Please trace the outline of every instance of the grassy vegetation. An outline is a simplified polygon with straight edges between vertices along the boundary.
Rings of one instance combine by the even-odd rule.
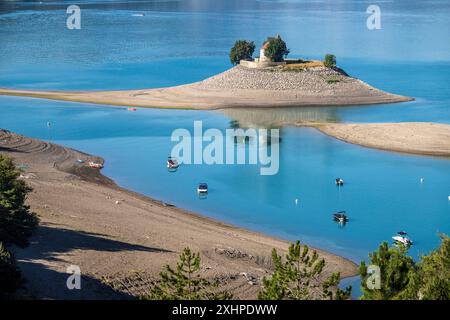
[[[287,64],[282,67],[282,71],[287,71],[300,72],[305,70],[309,68],[319,67],[323,67],[324,66],[323,62],[314,60],[312,61],[304,61],[296,63],[289,63]]]

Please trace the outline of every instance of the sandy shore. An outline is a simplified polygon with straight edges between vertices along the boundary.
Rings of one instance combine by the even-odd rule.
[[[0,95],[20,96],[100,104],[147,107],[193,109],[213,109],[235,107],[284,107],[307,106],[344,105],[377,104],[410,101],[410,98],[381,91],[357,79],[348,76],[343,72],[325,68],[313,68],[302,71],[283,71],[275,68],[267,69],[253,69],[237,66],[217,75],[199,82],[175,87],[152,89],[116,91],[85,91],[81,92],[59,91],[44,91],[0,89]]]
[[[338,139],[351,143],[373,148],[392,151],[415,154],[450,157],[450,125],[433,123],[418,122],[412,123],[378,123],[356,124],[319,124],[313,126],[322,132]]]
[[[286,250],[288,242],[218,222],[180,209],[123,189],[94,169],[87,167],[85,163],[104,160],[74,150],[0,130],[0,152],[13,156],[24,171],[22,176],[34,189],[28,201],[33,211],[39,214],[41,222],[27,249],[13,249],[24,275],[27,279],[26,294],[36,298],[65,299],[105,299],[127,298],[146,293],[165,264],[175,264],[181,250],[187,246],[202,253],[203,263],[203,272],[206,277],[219,279],[223,287],[232,291],[237,298],[255,298],[260,287],[261,278],[269,273],[272,267],[270,257],[271,249]],[[356,274],[356,266],[348,260],[326,252],[319,252],[327,261],[327,272],[340,271],[344,277]],[[69,291],[66,287],[66,268],[71,264],[80,266],[83,277],[81,290]]]

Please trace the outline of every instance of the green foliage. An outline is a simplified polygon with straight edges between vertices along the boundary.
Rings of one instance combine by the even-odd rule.
[[[422,299],[431,300],[450,300],[450,240],[448,236],[441,235],[442,242],[440,247],[432,252],[428,255],[422,256],[419,262],[415,263],[413,259],[407,255],[407,248],[402,246],[398,248],[394,247],[389,248],[386,242],[381,245],[377,251],[369,255],[371,264],[375,265],[380,267],[381,277],[381,288],[371,290],[367,288],[366,281],[368,276],[367,272],[367,268],[364,262],[360,265],[361,284],[363,295],[360,299],[375,300],[394,300],[399,299],[418,300]]]
[[[325,67],[329,68],[333,68],[336,67],[336,56],[332,54],[326,54],[323,62]]]
[[[321,283],[320,279],[325,265],[325,260],[320,258],[315,250],[310,255],[308,246],[301,246],[299,241],[290,245],[284,262],[274,249],[273,248],[272,258],[275,270],[271,278],[263,278],[263,287],[258,297],[260,300],[279,300],[286,299],[290,300],[339,299],[349,299],[352,287],[343,290],[336,288],[340,281],[340,273],[334,273],[327,279]]]
[[[254,42],[249,41],[245,40],[237,40],[234,45],[230,51],[229,58],[230,56],[230,62],[234,65],[235,65],[239,64],[240,60],[246,60],[251,59],[255,49],[255,45]]]
[[[273,38],[268,38],[266,42],[267,43],[267,47],[265,49],[265,56],[274,62],[278,62],[283,61],[283,60],[290,52],[287,48],[285,41],[278,35],[277,37]]]
[[[217,292],[218,283],[212,283],[206,279],[202,278],[199,273],[201,260],[199,253],[193,253],[189,248],[185,248],[181,254],[175,271],[167,264],[165,270],[160,273],[161,279],[158,285],[153,288],[150,296],[143,298],[154,300],[222,300],[231,299],[232,295],[227,292]]]
[[[445,235],[441,235],[441,244],[439,248],[431,252],[429,255],[423,256],[417,265],[417,272],[410,275],[410,280],[402,296],[403,299],[414,299],[437,300],[450,300],[450,238]]]
[[[22,284],[22,280],[20,272],[16,266],[14,258],[7,250],[4,246],[2,242],[0,242],[0,297],[4,297],[15,292]]]
[[[25,202],[27,195],[32,189],[26,185],[24,181],[18,179],[20,174],[16,169],[12,159],[4,155],[0,155],[0,242],[15,244],[22,247],[26,246],[28,242],[27,239],[37,224],[38,220],[35,214],[30,212],[28,207]]]
[[[412,258],[406,255],[407,248],[403,246],[397,247],[389,247],[388,243],[386,241],[380,245],[379,250],[369,254],[370,264],[380,267],[381,286],[380,289],[371,289],[367,287],[367,280],[370,275],[368,274],[366,264],[362,262],[359,269],[361,278],[361,287],[363,294],[360,299],[367,300],[379,300],[400,299],[403,291],[409,283],[411,272],[415,272],[415,264]]]

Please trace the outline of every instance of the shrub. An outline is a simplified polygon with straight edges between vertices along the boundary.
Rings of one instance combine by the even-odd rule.
[[[283,60],[290,52],[287,48],[285,41],[278,35],[277,37],[273,38],[268,38],[266,42],[267,46],[265,49],[265,56],[271,60],[271,61],[278,62],[283,61]]]
[[[234,45],[230,51],[229,57],[232,64],[235,65],[239,64],[240,60],[246,60],[251,59],[255,49],[255,45],[254,42],[252,42],[245,40],[237,40]]]
[[[329,68],[333,68],[336,67],[336,56],[332,54],[326,54],[323,62],[325,67]]]
[[[7,250],[0,241],[0,297],[9,295],[13,293],[21,286],[22,282],[21,274],[19,270],[16,266],[14,258]]]
[[[26,185],[24,181],[18,179],[20,174],[16,169],[12,159],[4,155],[0,155],[0,241],[6,244],[15,244],[24,248],[28,243],[27,239],[37,224],[38,220],[35,214],[31,212],[25,202],[27,195],[32,189]]]

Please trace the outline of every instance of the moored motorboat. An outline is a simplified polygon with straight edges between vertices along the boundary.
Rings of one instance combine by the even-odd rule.
[[[168,157],[167,164],[167,168],[170,170],[174,170],[178,169],[179,165],[179,164],[178,160],[174,157]]]
[[[346,214],[346,211],[340,211],[333,214],[333,219],[337,222],[341,223],[342,224],[346,223],[349,220]]]
[[[344,180],[341,178],[336,178],[335,181],[336,185],[339,186],[343,186],[344,184]]]
[[[403,235],[400,235],[400,232],[399,235],[395,236],[392,237],[392,238],[397,244],[401,244],[408,247],[412,245],[413,243],[411,239]]]
[[[133,107],[132,107],[126,109],[129,111],[134,111],[132,112],[137,111],[137,108]]]
[[[208,185],[205,183],[199,183],[197,190],[198,193],[200,194],[204,194],[208,193]]]

